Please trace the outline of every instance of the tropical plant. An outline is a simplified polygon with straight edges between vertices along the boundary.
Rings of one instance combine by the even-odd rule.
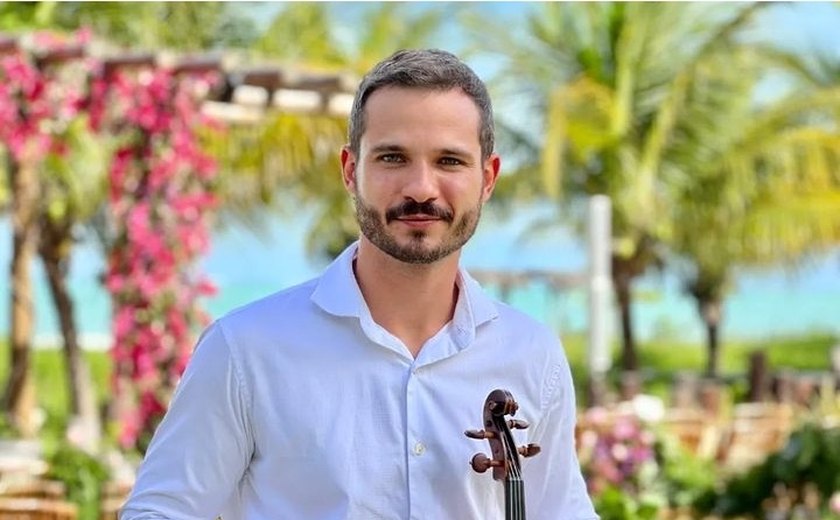
[[[816,424],[806,424],[792,434],[786,445],[778,452],[771,455],[763,462],[744,473],[731,477],[719,491],[712,490],[708,495],[698,500],[697,505],[698,510],[728,516],[749,514],[763,517],[775,511],[789,511],[796,506],[812,515],[828,511],[834,495],[840,487],[840,429],[823,427]]]
[[[800,260],[805,254],[822,252],[840,241],[840,178],[836,166],[840,160],[840,138],[836,124],[822,116],[840,110],[840,87],[800,88],[760,103],[755,94],[767,72],[779,67],[778,55],[740,47],[708,58],[697,70],[687,90],[685,109],[687,116],[680,121],[666,151],[663,168],[675,195],[672,219],[676,224],[667,240],[670,250],[689,262],[684,271],[687,291],[693,296],[707,331],[708,360],[706,374],[716,376],[719,369],[720,348],[719,329],[723,314],[723,302],[735,268],[744,266],[790,264]]]
[[[49,34],[34,34],[34,42],[40,52],[37,56],[30,55],[15,44],[9,46],[11,52],[3,56],[0,74],[4,81],[0,94],[0,138],[6,149],[14,237],[12,267],[11,371],[4,397],[4,408],[13,415],[13,420],[26,436],[35,433],[31,413],[34,402],[30,379],[29,352],[31,348],[34,314],[29,276],[30,264],[40,245],[41,253],[62,253],[49,249],[47,242],[40,240],[39,230],[45,194],[49,198],[49,185],[42,180],[42,173],[47,166],[62,163],[67,150],[66,134],[77,127],[75,122],[82,105],[82,92],[63,75],[73,67],[66,67],[67,58],[73,59],[72,53],[63,52],[77,39],[84,40],[86,35],[81,33],[66,40]],[[84,364],[78,357],[75,369]],[[51,224],[55,220],[48,218],[47,227]],[[62,286],[53,286],[53,290],[61,290]]]
[[[353,4],[325,3],[290,3],[278,13],[254,48],[263,56],[280,60],[294,68],[350,75],[357,79],[384,57],[399,49],[429,46],[451,8],[429,8],[414,10],[410,4],[384,3],[362,7]],[[277,185],[273,180],[282,175],[286,192],[304,202],[298,209],[308,202],[315,202],[315,214],[307,245],[310,253],[332,257],[359,235],[349,199],[338,176],[337,152],[347,139],[346,116],[277,114],[262,129],[257,140],[266,147],[254,149],[250,169],[264,178],[259,184],[275,190]],[[339,12],[349,15],[359,15],[352,38],[343,37],[339,24]],[[295,158],[305,159],[295,163]]]
[[[587,3],[583,4],[545,3],[528,18],[529,33],[515,40],[487,19],[475,25],[483,36],[489,28],[498,37],[485,44],[504,60],[497,88],[529,96],[535,102],[525,117],[538,123],[512,130],[518,144],[531,150],[532,161],[522,165],[521,176],[529,177],[541,176],[547,195],[565,201],[595,194],[606,194],[613,200],[613,283],[621,317],[622,365],[624,369],[637,369],[635,336],[632,324],[632,282],[652,265],[661,265],[663,254],[662,242],[674,231],[670,217],[673,200],[663,177],[663,162],[667,146],[685,112],[687,89],[700,63],[723,48],[735,46],[740,31],[749,25],[758,4],[729,4],[723,7],[700,4]]]
[[[36,2],[46,19],[54,26],[69,30],[85,28],[106,39],[112,44],[139,50],[153,51],[164,48],[182,51],[203,52],[214,50],[237,48],[241,49],[251,45],[258,35],[254,20],[246,15],[239,4],[226,2],[203,2],[197,5],[186,2],[139,2],[135,3],[117,2],[47,2]]]
[[[39,171],[41,197],[38,205],[32,209],[32,229],[38,227],[37,247],[44,264],[62,332],[68,374],[70,410],[75,417],[71,419],[73,428],[85,427],[87,440],[95,445],[99,435],[99,414],[76,333],[74,303],[67,288],[66,280],[71,252],[77,236],[85,225],[93,227],[105,250],[109,247],[105,206],[105,167],[108,144],[90,134],[83,118],[72,123],[47,126],[57,130],[62,153],[49,155]],[[120,43],[152,49],[164,46],[185,50],[249,44],[255,33],[248,20],[229,4],[201,4],[142,3],[138,4],[105,3],[94,5],[77,2],[31,2],[0,5],[0,27],[16,32],[46,27],[78,28],[90,24],[103,31],[111,43]],[[78,102],[72,108],[80,110],[82,90],[90,68],[75,72],[73,78],[64,73],[60,80],[68,96]],[[19,384],[27,370],[26,357],[16,353],[10,384]],[[13,325],[14,336],[31,336],[21,319],[27,314],[18,312]],[[43,53],[51,43],[35,37],[35,53]],[[6,184],[0,190],[0,207],[8,198]],[[15,265],[29,265],[21,256]],[[12,197],[17,203],[25,202],[26,197]],[[10,391],[8,396],[32,394]],[[21,305],[31,299],[16,298]],[[24,203],[12,206],[22,211]],[[160,23],[161,19],[171,20],[170,24]]]
[[[108,467],[92,455],[68,443],[64,442],[60,445],[47,457],[49,469],[46,475],[49,479],[62,482],[65,486],[67,491],[67,499],[78,505],[78,518],[93,520],[100,517],[100,508],[103,484],[108,480],[110,473]]]
[[[102,208],[90,202],[102,200],[104,196],[106,155],[100,141],[91,130],[87,117],[80,116],[69,124],[61,136],[64,153],[48,156],[44,166],[46,174],[42,176],[42,195],[39,208],[39,229],[38,252],[43,264],[62,335],[68,386],[67,396],[71,418],[68,425],[83,430],[82,447],[92,451],[97,447],[101,436],[100,412],[89,369],[82,351],[75,320],[75,305],[67,281],[72,251],[82,227],[89,224]]]

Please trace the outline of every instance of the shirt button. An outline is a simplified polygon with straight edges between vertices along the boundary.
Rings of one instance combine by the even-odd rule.
[[[422,456],[426,449],[425,445],[421,442],[417,442],[413,447],[413,451],[414,455],[418,456]]]

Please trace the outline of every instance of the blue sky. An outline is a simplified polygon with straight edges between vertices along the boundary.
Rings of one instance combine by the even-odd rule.
[[[804,50],[819,49],[840,53],[840,6],[835,2],[789,2],[770,5],[760,15],[764,37],[791,48]],[[539,2],[456,2],[458,8],[472,10],[505,19],[512,25],[519,24],[538,6]],[[336,21],[345,37],[350,38],[363,10],[372,8],[377,2],[335,2]],[[286,2],[244,2],[238,5],[262,27],[267,25],[275,14],[281,10]],[[463,43],[462,35],[457,31],[457,24],[452,23],[442,35],[441,46],[456,52]],[[416,9],[438,8],[445,4],[441,2],[408,2]]]

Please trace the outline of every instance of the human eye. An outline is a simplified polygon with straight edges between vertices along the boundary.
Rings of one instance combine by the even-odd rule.
[[[466,163],[460,159],[455,157],[445,156],[440,159],[440,164],[447,166],[460,166]]]
[[[384,153],[379,156],[378,159],[380,162],[396,164],[401,163],[406,161],[402,154],[396,153]]]

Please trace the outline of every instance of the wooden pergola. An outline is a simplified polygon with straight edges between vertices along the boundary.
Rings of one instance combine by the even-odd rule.
[[[343,116],[349,115],[358,81],[352,75],[343,73],[317,73],[302,71],[280,65],[258,65],[238,66],[229,64],[237,61],[232,56],[219,53],[196,55],[176,55],[168,52],[152,53],[130,53],[105,50],[96,45],[69,45],[56,50],[41,51],[24,37],[0,35],[0,55],[23,50],[29,53],[38,68],[91,56],[101,59],[105,75],[117,70],[144,67],[170,68],[176,74],[216,72],[222,76],[217,88],[207,94],[201,110],[209,116],[230,123],[256,123],[272,110],[297,113],[322,113]]]

